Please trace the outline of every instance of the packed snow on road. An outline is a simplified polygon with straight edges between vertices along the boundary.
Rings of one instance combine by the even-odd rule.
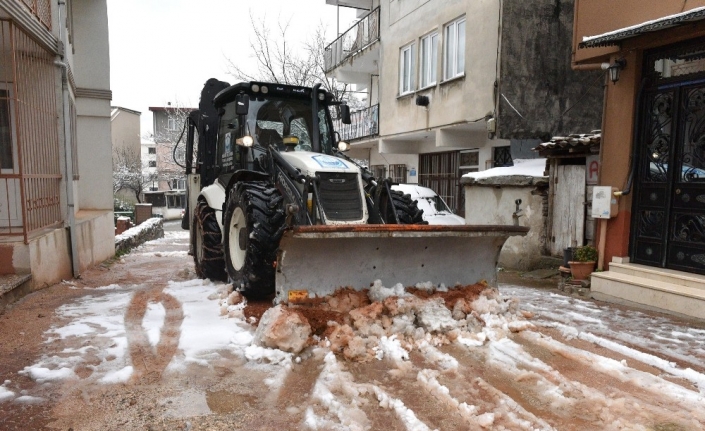
[[[147,294],[143,285],[114,284],[90,288],[89,294],[56,310],[60,322],[44,334],[48,352],[38,361],[20,372],[37,382],[37,390],[19,391],[10,380],[0,385],[0,402],[43,403],[42,386],[83,383],[83,387],[134,384],[151,369],[146,365],[166,360],[158,377],[165,380],[199,368],[212,370],[236,359],[240,366],[263,375],[258,393],[282,393],[290,382],[310,376],[310,389],[298,395],[280,414],[288,417],[293,429],[335,430],[372,430],[383,424],[390,429],[423,430],[442,429],[543,430],[581,429],[610,430],[705,430],[705,327],[656,314],[603,305],[542,289],[505,285],[496,290],[482,285],[466,287],[462,294],[422,281],[412,289],[376,282],[364,297],[349,291],[315,304],[314,308],[277,306],[257,313],[226,285],[198,279],[168,282],[162,291]],[[188,233],[167,232],[165,237],[134,250],[126,259],[177,257],[184,251],[155,252],[157,245],[188,243]],[[187,415],[206,416],[212,413],[205,404]],[[186,416],[165,407],[164,416]]]

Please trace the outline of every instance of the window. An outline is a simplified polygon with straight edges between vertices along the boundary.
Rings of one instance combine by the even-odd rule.
[[[174,118],[168,118],[167,121],[167,129],[170,131],[174,131],[177,129],[176,124],[176,119]]]
[[[168,195],[166,196],[167,200],[167,207],[170,208],[185,208],[185,195],[180,194],[178,195]]]
[[[389,164],[390,177],[393,182],[400,183],[407,183],[407,168],[405,164]]]
[[[444,81],[455,77],[460,76],[464,73],[465,39],[465,27],[466,25],[465,16],[452,22],[445,27],[444,38],[445,47],[444,54]]]
[[[156,167],[156,161],[149,161],[148,164],[149,167]]]
[[[182,190],[186,188],[184,179],[171,179],[169,183],[170,188],[173,189],[178,190]]]
[[[372,173],[372,174],[377,180],[381,180],[385,178],[385,165],[371,165],[369,168]]]
[[[12,123],[13,119],[11,113],[11,100],[9,90],[0,89],[0,169],[7,169],[11,172],[14,167],[14,157]]]
[[[504,167],[513,166],[513,162],[511,154],[511,146],[503,146],[499,147],[493,147],[493,167]]]
[[[411,43],[400,50],[400,65],[399,69],[400,75],[400,83],[399,94],[401,95],[409,93],[413,91],[415,82],[414,81],[414,52],[415,44]]]
[[[148,154],[156,154],[156,148],[154,147],[149,147],[148,150]]]
[[[479,172],[479,149],[474,149],[472,150],[460,151],[459,169],[462,175],[469,172]]]
[[[427,87],[436,84],[437,59],[438,47],[438,33],[432,33],[421,39],[421,54],[420,52],[421,60],[421,88]]]

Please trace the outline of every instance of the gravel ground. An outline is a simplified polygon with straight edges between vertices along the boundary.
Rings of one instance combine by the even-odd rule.
[[[185,361],[182,346],[188,307],[169,288],[169,281],[186,282],[195,279],[186,236],[174,222],[165,224],[166,238],[146,244],[123,258],[102,264],[85,272],[79,280],[59,284],[25,297],[0,316],[0,383],[15,396],[4,398],[0,391],[0,430],[276,430],[322,429],[453,430],[469,429],[646,430],[705,430],[705,412],[692,406],[703,400],[705,364],[705,323],[568,296],[556,289],[556,280],[527,280],[514,273],[500,273],[500,293],[517,298],[533,327],[471,349],[453,342],[410,353],[407,358],[352,362],[326,355],[323,349],[312,349],[285,367],[275,361],[254,363],[234,350],[224,349],[200,362]],[[99,338],[53,337],[51,332],[74,325],[77,313],[58,312],[88,301],[97,302],[124,295],[124,309],[116,310],[127,338],[126,355],[132,374],[125,382],[100,383],[99,369],[112,359],[105,351],[116,347]],[[39,379],[24,370],[43,360],[82,351],[81,363],[73,367],[75,376],[68,379]],[[150,345],[152,334],[144,326],[156,303],[163,318],[157,346]],[[89,344],[99,349],[80,350]],[[178,360],[184,366],[172,368]]]

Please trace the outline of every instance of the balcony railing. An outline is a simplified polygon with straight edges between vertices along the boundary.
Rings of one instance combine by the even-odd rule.
[[[52,29],[51,20],[51,7],[50,0],[21,0],[39,20],[46,28],[50,30]]]
[[[324,60],[325,62],[325,71],[328,72],[338,66],[345,60],[379,39],[379,6],[366,15],[334,41],[325,48]]]
[[[351,113],[351,124],[344,124],[339,120],[334,120],[334,128],[339,133],[342,140],[351,141],[367,137],[378,135],[379,113],[379,105],[373,105],[371,107]]]

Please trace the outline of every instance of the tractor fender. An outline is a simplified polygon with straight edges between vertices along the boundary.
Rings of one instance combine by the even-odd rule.
[[[222,185],[216,181],[215,183],[203,188],[200,193],[199,197],[203,197],[206,201],[209,207],[215,210],[216,218],[221,232],[223,231],[222,212],[226,197],[226,192]]]
[[[242,169],[235,172],[230,178],[227,185],[224,190],[225,194],[223,201],[223,205],[221,209],[224,211],[225,209],[225,202],[227,202],[228,197],[231,190],[235,187],[238,182],[247,181],[270,181],[271,179],[270,175],[267,173],[259,171],[247,170]],[[222,218],[224,215],[224,213],[219,215],[221,216],[218,223],[222,223]],[[222,231],[222,225],[221,228]]]

